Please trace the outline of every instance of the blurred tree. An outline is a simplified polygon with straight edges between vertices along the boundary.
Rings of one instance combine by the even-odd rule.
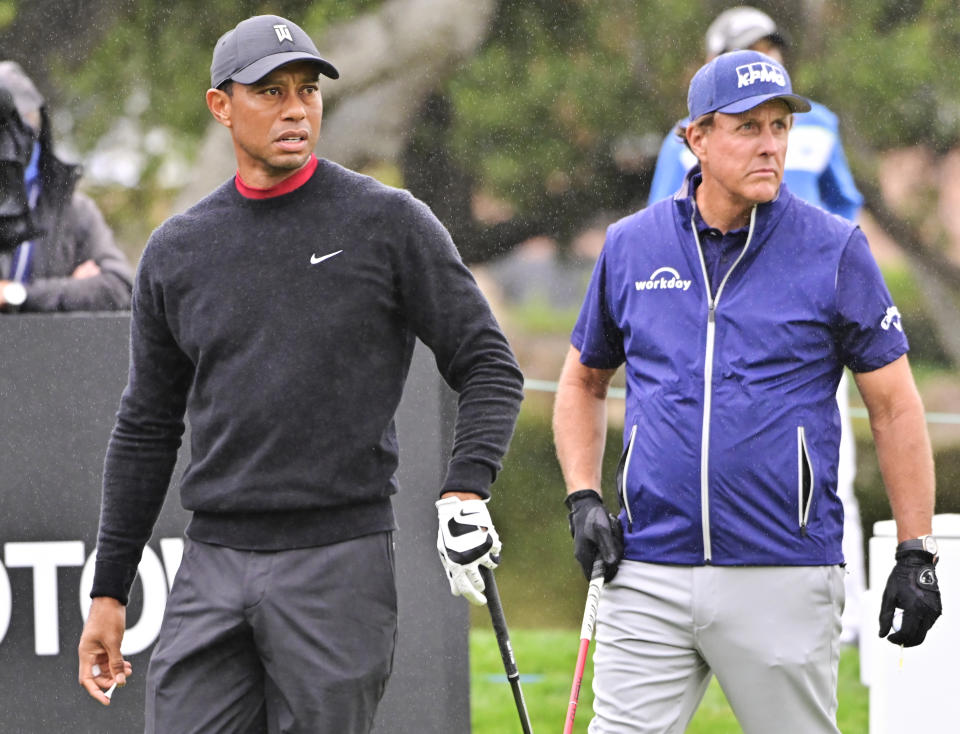
[[[942,152],[956,145],[960,134],[960,86],[956,83],[960,72],[960,18],[956,3],[948,0],[849,0],[824,4],[811,25],[811,32],[801,36],[794,81],[808,93],[842,111],[841,117],[847,129],[856,129],[873,150],[882,150],[921,143]]]
[[[210,115],[200,100],[209,85],[209,67],[212,48],[219,36],[244,18],[260,13],[273,13],[296,19],[301,25],[312,30],[359,13],[382,0],[276,0],[268,4],[258,0],[179,0],[175,3],[158,0],[111,0],[73,1],[77,11],[66,24],[62,13],[56,20],[67,36],[74,18],[99,17],[83,45],[86,55],[81,60],[70,44],[53,43],[48,65],[60,88],[59,102],[68,105],[75,119],[73,135],[82,149],[87,149],[108,132],[131,98],[142,98],[137,107],[147,109],[151,124],[171,128],[195,141],[204,131]],[[60,0],[44,0],[44,4],[56,6]],[[33,8],[33,0],[24,6]]]
[[[98,42],[106,29],[112,26],[126,0],[3,0],[0,4],[0,56],[17,60],[35,82],[40,90],[49,96],[53,94],[55,88],[50,79],[50,63],[55,58],[68,67],[76,67],[87,60],[90,48]]]
[[[486,36],[496,0],[386,0],[367,12],[336,23],[324,23],[319,33],[309,24],[304,27],[314,33],[322,53],[337,65],[342,75],[336,82],[322,83],[325,108],[319,151],[325,157],[349,167],[377,173],[385,182],[397,185],[404,183],[395,170],[405,142],[412,133],[416,115],[424,99],[454,73],[463,59],[471,57]],[[229,138],[218,124],[211,122],[202,103],[200,106],[207,122],[200,165],[195,167],[192,179],[179,198],[177,209],[192,203],[233,172],[234,158]]]
[[[662,135],[684,114],[687,81],[703,60],[702,32],[717,13],[737,2],[710,2],[635,0],[529,0],[501,4],[489,38],[480,54],[445,89],[455,109],[444,136],[432,136],[433,147],[449,146],[452,165],[473,176],[479,186],[510,203],[518,216],[546,219],[553,233],[568,237],[588,213],[603,208],[627,209],[644,203],[652,161]],[[808,0],[754,3],[777,18],[793,42],[789,62],[797,88],[836,109],[846,130],[856,129],[870,151],[925,142],[942,151],[956,144],[960,122],[960,88],[955,83],[960,66],[957,54],[926,54],[925,49],[955,49],[960,38],[960,19],[954,3],[934,0],[902,2]]]
[[[439,118],[425,113],[420,133],[411,140],[404,167],[410,187],[438,209],[458,217],[469,257],[477,261],[498,255],[514,244],[464,218],[470,207],[455,199],[483,194],[498,198],[513,216],[497,225],[501,232],[523,233],[532,229],[554,235],[564,244],[599,210],[626,212],[643,205],[661,136],[684,114],[687,81],[703,60],[702,35],[710,21],[723,9],[741,3],[637,0],[528,0],[501,4],[488,39],[479,55],[443,89],[453,111]],[[959,318],[960,269],[946,256],[947,236],[935,220],[934,191],[919,191],[909,207],[893,208],[879,191],[877,171],[884,150],[925,145],[940,154],[957,147],[960,131],[960,57],[952,51],[960,46],[960,18],[954,2],[943,0],[852,0],[848,2],[822,0],[753,3],[776,18],[792,42],[788,60],[796,89],[830,106],[838,114],[855,175],[876,218],[906,250],[920,279],[929,284],[927,305],[939,333],[940,347],[960,365],[960,337],[954,327]]]
[[[404,184],[417,196],[428,203],[441,221],[445,222],[464,259],[471,263],[482,262],[504,254],[521,241],[548,231],[548,224],[538,211],[522,217],[511,216],[509,212],[499,221],[478,217],[474,210],[474,201],[478,191],[478,173],[467,169],[462,161],[455,160],[450,150],[449,141],[453,112],[449,96],[435,92],[429,96],[423,106],[400,158],[400,163]]]
[[[233,171],[212,165],[215,159],[194,156],[210,119],[202,98],[208,85],[211,50],[219,35],[247,16],[268,11],[292,16],[312,32],[382,4],[382,0],[225,0],[179,0],[175,3],[146,0],[5,0],[0,7],[0,49],[3,57],[16,58],[39,83],[53,110],[56,139],[69,156],[85,158],[88,165],[83,183],[98,199],[130,257],[136,260],[151,229],[169,214],[174,201],[170,187],[183,185],[186,161],[197,158],[195,170],[209,173],[217,184]]]
[[[532,233],[552,234],[565,244],[598,212],[624,213],[643,205],[660,138],[685,111],[686,83],[703,58],[702,35],[710,20],[737,0],[276,0],[268,5],[258,0],[30,0],[0,0],[0,46],[27,66],[58,105],[73,112],[75,139],[82,150],[101,140],[122,115],[136,115],[176,132],[166,145],[195,148],[208,128],[207,111],[197,101],[205,90],[210,49],[218,34],[249,14],[272,11],[299,19],[344,68],[344,80],[323,90],[330,101],[321,152],[348,165],[361,168],[382,161],[401,167],[402,182],[433,206],[455,234],[467,260],[476,262],[495,256]],[[960,317],[951,297],[960,290],[960,275],[945,251],[948,238],[930,215],[936,191],[918,191],[914,201],[893,207],[876,186],[880,154],[892,148],[924,146],[937,158],[957,147],[960,136],[960,17],[952,0],[768,0],[754,3],[774,16],[792,40],[788,61],[797,89],[837,111],[854,171],[877,217],[948,297],[930,298],[943,332]],[[221,176],[204,147],[197,170]],[[947,350],[960,362],[960,343]],[[479,212],[478,200],[497,204]]]
[[[852,0],[821,4],[808,27],[812,29],[797,52],[801,55],[794,74],[796,85],[811,96],[831,106],[840,116],[852,168],[870,210],[884,230],[902,246],[918,281],[941,348],[955,364],[960,364],[960,332],[955,328],[960,318],[960,268],[947,249],[955,246],[939,218],[936,173],[946,154],[960,145],[960,57],[960,19],[955,2],[944,0]],[[885,196],[878,181],[883,151],[909,147],[927,149],[932,162],[926,180],[918,182],[911,195],[895,203]]]
[[[687,80],[699,64],[700,32],[708,17],[702,4],[687,2],[638,2],[634,0],[608,0],[602,3],[579,0],[529,0],[525,2],[502,2],[485,49],[446,87],[454,112],[446,132],[431,139],[434,148],[448,147],[451,167],[473,177],[478,187],[510,204],[519,230],[524,219],[538,223],[546,233],[566,239],[601,210],[625,211],[642,206],[661,136],[683,113]]]

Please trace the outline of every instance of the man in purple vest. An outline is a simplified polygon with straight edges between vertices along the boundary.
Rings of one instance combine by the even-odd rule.
[[[881,606],[880,634],[895,644],[918,645],[941,612],[932,533],[934,470],[923,407],[909,368],[904,328],[864,236],[855,225],[794,197],[782,180],[792,115],[810,109],[809,102],[793,93],[788,73],[776,60],[754,50],[722,54],[698,70],[690,84],[685,139],[698,161],[676,194],[611,225],[571,339],[555,405],[554,423],[557,451],[567,487],[575,554],[587,573],[598,555],[608,580],[601,596],[596,631],[593,734],[665,734],[684,731],[715,673],[745,734],[836,734],[836,685],[843,600],[842,505],[836,491],[840,425],[835,394],[844,367],[850,368],[866,405],[900,541]],[[599,491],[608,384],[621,364],[626,374],[624,449],[618,480],[619,517],[608,520]]]
[[[837,115],[823,105],[811,100],[811,109],[795,119],[790,131],[783,178],[793,194],[834,214],[856,221],[863,201],[847,162],[841,139]],[[844,507],[845,604],[843,614],[841,640],[846,644],[854,644],[858,639],[862,612],[861,602],[866,582],[860,510],[854,490],[856,467],[855,444],[850,416],[847,373],[843,375],[837,393],[842,425],[838,480],[838,492]],[[721,12],[708,27],[704,41],[707,61],[722,53],[743,49],[759,50],[783,64],[783,53],[789,49],[786,35],[769,15],[752,6],[737,6]],[[697,162],[695,156],[679,135],[672,131],[664,137],[657,160],[648,198],[650,203],[672,196],[682,185],[685,175]]]

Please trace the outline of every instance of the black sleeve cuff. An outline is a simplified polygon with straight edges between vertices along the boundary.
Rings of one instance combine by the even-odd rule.
[[[575,504],[580,501],[585,500],[596,501],[602,503],[602,498],[598,491],[594,489],[582,489],[571,493],[564,499],[564,502],[571,511],[573,510]]]
[[[456,461],[450,463],[447,476],[440,491],[441,495],[446,492],[472,492],[487,500],[491,496],[490,487],[494,478],[492,469],[486,465],[465,461]]]
[[[136,569],[131,569],[125,566],[97,560],[95,567],[94,579],[90,594],[90,598],[103,597],[110,597],[118,600],[121,604],[126,605],[129,600],[129,592],[136,575]]]

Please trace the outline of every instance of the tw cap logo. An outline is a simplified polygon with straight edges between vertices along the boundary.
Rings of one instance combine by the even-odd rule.
[[[280,66],[298,61],[309,61],[316,64],[318,72],[333,79],[339,78],[339,72],[331,63],[321,57],[312,39],[296,23],[276,15],[257,15],[242,21],[233,29],[223,34],[216,44],[211,65],[211,87],[218,88],[226,81],[232,80],[240,84],[252,84]]]
[[[756,82],[773,83],[781,87],[787,87],[787,81],[784,73],[782,67],[773,63],[763,62],[756,62],[735,67],[738,81],[738,88],[751,85]]]

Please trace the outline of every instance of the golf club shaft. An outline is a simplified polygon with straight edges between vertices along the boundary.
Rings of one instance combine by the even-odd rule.
[[[593,565],[581,629],[580,641],[574,676],[563,734],[572,734],[580,690],[585,668],[589,648],[595,625],[600,592],[604,583],[603,568],[603,562],[598,558]]]
[[[485,585],[485,593],[492,623],[494,629],[507,677],[511,687],[521,723],[523,734],[532,734],[532,729],[519,679],[519,674],[511,644],[501,601],[492,570],[482,565],[479,569]]]

